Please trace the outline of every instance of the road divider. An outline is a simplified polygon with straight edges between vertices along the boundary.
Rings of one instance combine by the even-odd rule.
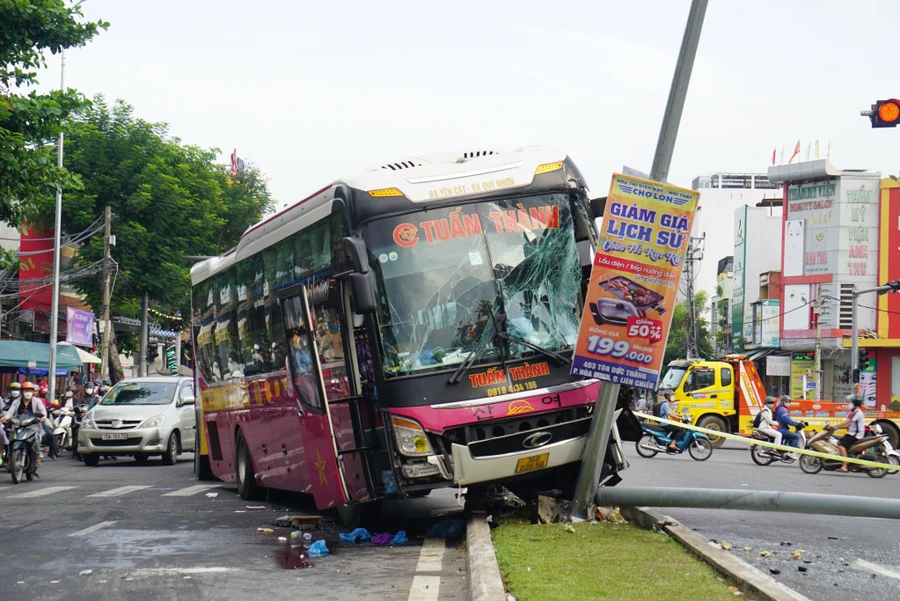
[[[894,471],[900,470],[900,466],[849,457],[824,453],[808,449],[800,449],[784,445],[778,445],[774,443],[753,438],[705,428],[682,422],[677,422],[663,418],[639,412],[633,413],[641,419],[645,419],[662,424],[670,425],[689,430],[700,432],[712,437],[719,437],[750,445],[756,445],[783,451],[807,455],[823,459],[833,460]]]

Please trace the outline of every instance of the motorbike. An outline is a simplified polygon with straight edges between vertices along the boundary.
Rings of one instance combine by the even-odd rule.
[[[847,450],[849,457],[883,463],[888,463],[888,457],[885,453],[884,444],[888,439],[888,435],[866,436],[860,439]],[[831,425],[826,425],[821,432],[817,433],[808,440],[808,445],[816,451],[833,455],[841,455],[838,446],[838,440],[833,434],[835,428]],[[800,467],[805,473],[812,474],[817,473],[823,469],[827,471],[838,471],[843,463],[837,459],[823,459],[816,457],[805,455],[800,458]],[[851,463],[847,467],[851,472],[865,471],[870,477],[877,478],[884,477],[888,471],[884,468],[869,466],[864,466]]]
[[[900,453],[892,445],[889,438],[883,442],[883,448],[884,452],[887,457],[887,463],[896,466],[900,466]],[[876,421],[866,427],[866,435],[880,436],[884,434],[882,427]],[[888,473],[893,474],[900,473],[900,470],[888,470]]]
[[[73,425],[75,414],[74,409],[63,407],[55,412],[53,427],[54,435],[56,439],[56,444],[59,454],[64,450],[72,450],[73,440]]]
[[[666,447],[671,444],[672,440],[668,432],[659,426],[643,422],[642,424],[643,436],[635,443],[637,453],[643,458],[651,458],[660,453],[674,453]],[[706,461],[712,454],[713,448],[707,435],[693,430],[686,430],[681,440],[676,443],[678,450],[675,454],[681,454],[686,450],[693,459],[699,461]],[[686,419],[684,423],[690,423]]]
[[[89,405],[86,403],[80,403],[74,406],[72,426],[72,442],[71,449],[74,457],[79,460],[81,459],[78,453],[78,434],[83,417],[89,411]]]
[[[18,484],[24,478],[30,481],[37,475],[38,466],[36,453],[37,435],[31,426],[40,422],[39,417],[29,414],[25,414],[19,418],[13,418],[9,420],[12,425],[12,432],[10,438],[9,460],[7,465],[14,484]]]
[[[780,461],[787,464],[793,464],[797,459],[792,453],[752,444],[750,448],[751,459],[758,465],[762,466],[766,466],[776,461]],[[798,449],[805,449],[807,445],[807,438],[804,429],[809,425],[805,422],[800,422],[800,426],[796,428],[796,432],[800,437],[798,444]],[[773,437],[758,430],[754,430],[751,437],[754,439],[769,442],[774,442]]]

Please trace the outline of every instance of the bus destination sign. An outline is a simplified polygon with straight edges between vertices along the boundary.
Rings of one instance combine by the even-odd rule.
[[[644,179],[615,174],[612,181],[593,265],[572,366],[572,374],[645,389],[656,389],[685,255],[688,248],[692,224],[698,201],[698,192]]]

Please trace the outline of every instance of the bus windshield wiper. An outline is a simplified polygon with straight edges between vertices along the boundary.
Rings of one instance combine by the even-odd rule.
[[[489,336],[483,331],[482,337],[477,346],[457,368],[448,380],[449,384],[457,384],[487,348],[487,343],[497,337],[500,332],[497,322],[497,317],[489,307],[491,320],[487,326],[492,326],[494,333]]]
[[[571,363],[570,359],[553,351],[534,344],[529,342],[524,339],[506,332],[501,332],[497,335],[506,340],[518,343],[541,353],[555,360],[558,364],[562,365],[567,363]]]

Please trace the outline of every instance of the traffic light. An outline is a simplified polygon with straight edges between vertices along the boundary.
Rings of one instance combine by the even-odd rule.
[[[862,111],[862,115],[870,118],[872,128],[896,127],[900,122],[900,100],[896,99],[877,100],[872,106],[870,111]]]
[[[859,349],[859,371],[866,371],[869,367],[869,351],[865,349]]]

